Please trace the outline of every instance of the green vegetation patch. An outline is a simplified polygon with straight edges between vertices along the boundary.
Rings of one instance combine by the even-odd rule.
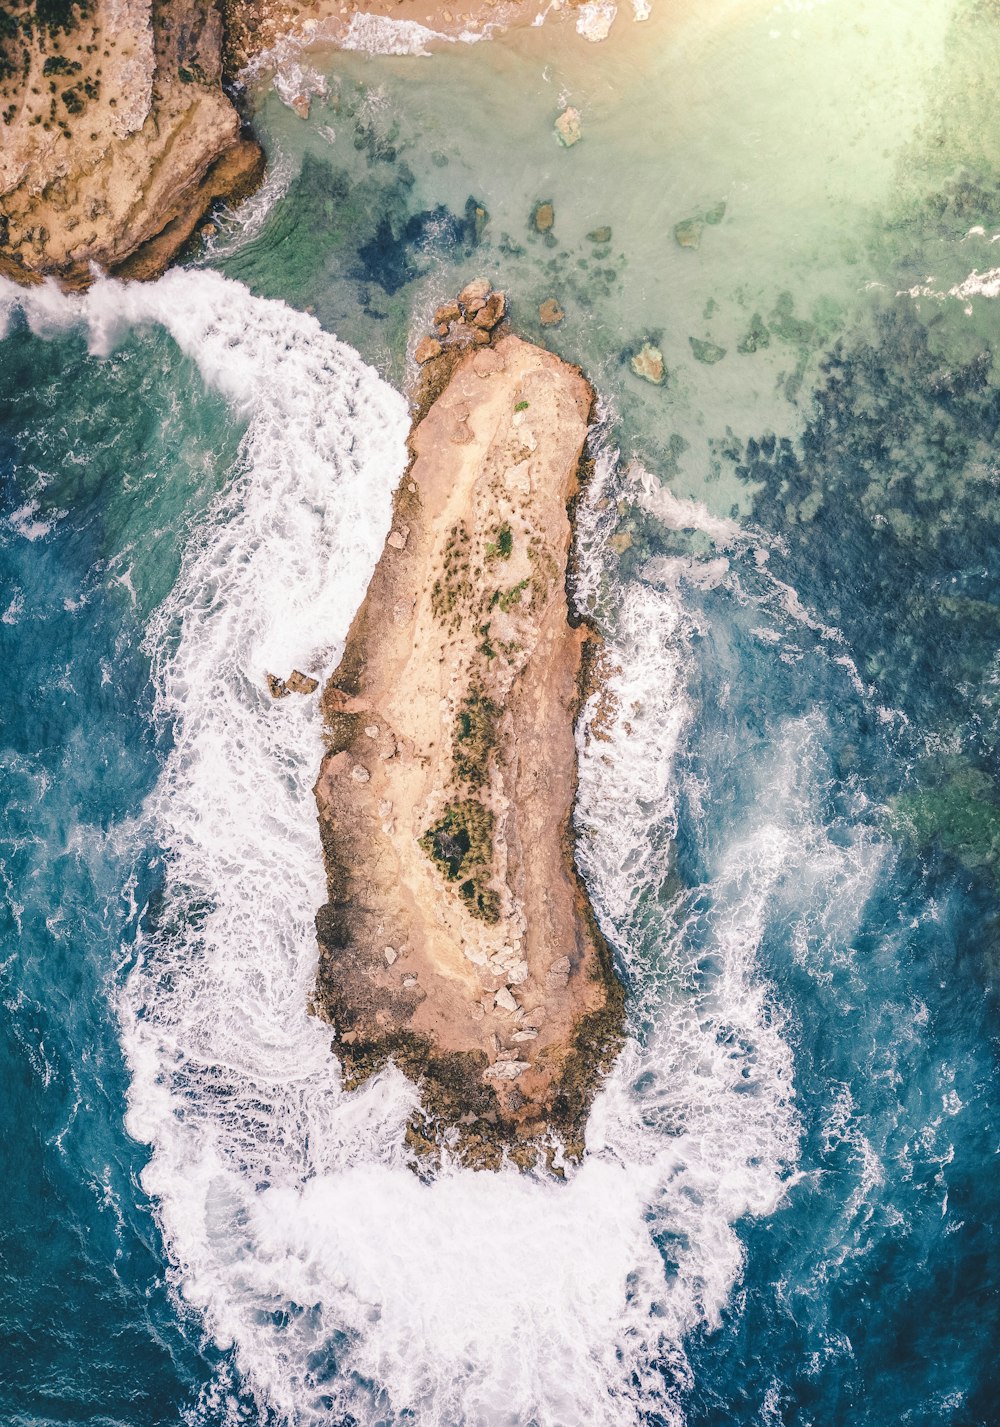
[[[459,884],[457,889],[473,916],[487,923],[497,923],[500,913],[499,895],[488,885],[492,869],[495,820],[492,812],[475,799],[465,799],[448,804],[441,819],[424,833],[419,845],[446,879]]]
[[[509,559],[513,549],[513,532],[509,523],[505,522],[495,531],[495,540],[487,543],[486,550],[486,557],[491,560],[500,559],[505,560]]]
[[[487,779],[490,753],[496,742],[496,729],[500,710],[494,701],[474,687],[466,697],[459,711],[454,742],[453,757],[455,772],[458,779],[473,787],[482,787]]]
[[[526,577],[506,591],[496,591],[490,604],[498,606],[503,612],[508,612],[521,603],[522,595],[529,585],[530,581]]]

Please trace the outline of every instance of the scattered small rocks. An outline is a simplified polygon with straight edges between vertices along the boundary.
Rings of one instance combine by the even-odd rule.
[[[574,107],[567,107],[557,118],[554,126],[556,139],[563,147],[569,147],[579,142],[582,137],[581,115]]]
[[[351,779],[360,784],[367,783],[370,779],[370,772],[363,764],[355,764],[351,770]]]
[[[565,314],[558,302],[553,298],[548,298],[539,305],[539,318],[541,325],[546,327],[557,325],[563,321]]]
[[[417,984],[418,980],[417,976],[413,975],[405,975],[402,979],[402,986],[407,989],[411,988]]]
[[[520,1043],[528,1042],[538,1037],[538,1030],[533,1028],[522,1028],[512,1034],[511,1039],[513,1042]]]
[[[630,367],[634,374],[654,385],[663,385],[666,378],[666,371],[662,354],[659,348],[648,341],[630,358]]]
[[[364,727],[364,734],[370,739],[374,740],[378,738],[381,730],[377,724],[371,724]],[[391,804],[387,811],[391,810]],[[387,815],[384,812],[382,816]]]
[[[283,698],[292,693],[307,695],[316,691],[320,685],[318,680],[294,668],[287,679],[282,679],[270,673],[266,674],[267,685],[272,698],[277,699]]]
[[[409,526],[404,526],[399,529],[391,531],[387,539],[387,544],[392,548],[400,551],[404,549],[406,545],[409,533]]]
[[[506,298],[503,292],[493,290],[487,279],[475,279],[467,284],[459,294],[457,300],[443,303],[435,310],[433,321],[436,334],[422,337],[414,350],[414,358],[418,365],[424,365],[441,356],[446,347],[475,345],[488,346],[493,332],[506,316]]]
[[[391,946],[384,947],[384,956],[387,964],[391,966],[395,963],[398,957],[398,953],[396,949]]]

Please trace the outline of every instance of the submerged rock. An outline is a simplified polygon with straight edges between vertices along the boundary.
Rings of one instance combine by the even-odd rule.
[[[531,227],[539,233],[544,234],[549,233],[554,224],[554,207],[550,199],[537,202],[532,211],[531,220]]]
[[[726,349],[710,341],[696,338],[690,335],[689,342],[695,359],[704,364],[714,364],[721,360],[726,354]]]
[[[612,228],[606,225],[595,228],[587,234],[587,240],[597,245],[605,245],[611,242],[612,236]]]
[[[678,223],[674,229],[674,237],[680,247],[690,249],[699,249],[704,225],[702,219],[692,218]]]
[[[737,349],[740,353],[749,354],[768,347],[771,339],[769,330],[759,313],[755,312],[751,318],[750,325],[747,331],[737,344]]]
[[[580,113],[574,107],[567,107],[556,119],[554,127],[556,137],[559,143],[565,147],[571,147],[582,139],[582,127]]]
[[[565,314],[558,302],[553,297],[543,301],[539,307],[539,319],[542,326],[552,326],[557,325],[563,321]]]

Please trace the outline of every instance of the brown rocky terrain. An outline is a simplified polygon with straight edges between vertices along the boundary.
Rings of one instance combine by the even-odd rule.
[[[595,635],[571,617],[566,588],[573,502],[593,398],[584,376],[552,354],[504,332],[502,297],[481,284],[438,312],[438,341],[422,345],[424,385],[439,392],[411,434],[412,463],[396,495],[392,528],[336,670],[323,695],[329,743],[316,788],[330,899],[317,916],[320,956],[315,1008],[334,1024],[346,1081],[355,1085],[392,1059],[422,1086],[425,1119],[415,1137],[426,1145],[441,1138],[477,1163],[498,1163],[504,1147],[530,1162],[541,1144],[559,1141],[579,1154],[582,1126],[594,1091],[619,1042],[623,995],[574,866],[570,816],[576,788],[575,723]]]
[[[186,242],[213,201],[240,197],[258,183],[264,162],[257,143],[242,136],[239,115],[221,88],[223,33],[221,14],[213,0],[54,0],[19,4],[15,1],[0,18],[0,272],[26,282],[52,272],[70,286],[89,282],[92,264],[126,277],[150,277],[161,271]]]

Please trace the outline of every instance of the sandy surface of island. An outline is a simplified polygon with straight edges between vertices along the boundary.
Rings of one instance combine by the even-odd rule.
[[[318,1008],[337,1028],[336,1050],[352,1083],[393,1059],[423,1085],[429,1139],[450,1126],[481,1161],[494,1159],[500,1147],[557,1138],[576,1149],[592,1093],[618,1042],[622,994],[572,861],[571,813],[576,784],[575,719],[580,706],[589,630],[571,622],[565,582],[572,530],[566,504],[574,498],[593,397],[582,374],[553,355],[509,334],[466,351],[411,437],[412,463],[396,497],[393,528],[324,699],[331,744],[316,788],[330,897],[319,916]]]

